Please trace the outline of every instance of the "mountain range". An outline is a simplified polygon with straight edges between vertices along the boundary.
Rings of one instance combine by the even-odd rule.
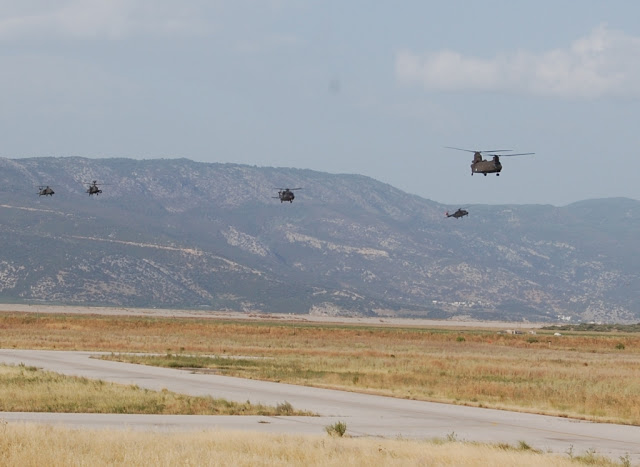
[[[533,321],[637,322],[640,318],[640,234],[640,201],[623,198],[587,200],[561,207],[546,205],[465,205],[470,215],[459,219],[444,216],[461,206],[445,205],[413,195],[362,175],[324,173],[310,170],[196,162],[185,159],[140,160],[116,158],[44,157],[17,159],[0,158],[0,301],[7,303],[31,303],[170,308],[326,315]],[[293,203],[281,203],[276,192],[283,187],[301,187]],[[85,192],[95,179],[104,193],[91,197]],[[49,185],[56,193],[52,196],[38,196],[38,187]]]

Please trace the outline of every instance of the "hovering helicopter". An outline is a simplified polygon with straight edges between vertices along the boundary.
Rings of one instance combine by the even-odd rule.
[[[53,195],[55,192],[48,186],[39,186],[38,188],[39,192],[39,196],[53,196]]]
[[[502,165],[500,162],[500,157],[520,156],[525,155],[531,155],[535,153],[499,154],[495,154],[501,152],[509,152],[513,150],[483,150],[485,151],[464,149],[453,147],[446,147],[446,148],[475,153],[474,154],[474,158],[471,164],[471,174],[477,173],[481,173],[485,176],[489,173],[496,173],[496,176],[499,176],[502,169]],[[484,152],[488,156],[492,156],[492,160],[486,160],[481,157]]]
[[[467,210],[460,208],[457,211],[452,214],[450,214],[449,215],[448,210],[445,214],[446,217],[453,217],[457,219],[468,215],[469,214]]]
[[[302,188],[295,188],[291,189],[287,188],[275,188],[279,190],[278,193],[278,197],[274,196],[273,198],[279,198],[281,202],[289,201],[291,204],[295,198],[295,196],[293,192],[295,190],[299,190]]]
[[[88,185],[88,189],[86,191],[90,196],[94,194],[97,196],[98,195],[103,192],[102,191],[102,190],[98,188],[98,184],[96,180],[95,180],[90,184],[86,184]]]

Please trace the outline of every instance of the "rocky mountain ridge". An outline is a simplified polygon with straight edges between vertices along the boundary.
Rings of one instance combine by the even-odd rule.
[[[470,215],[461,219],[445,218],[444,211],[457,209],[402,192],[391,186],[361,175],[337,175],[299,169],[200,163],[184,159],[90,159],[73,157],[0,159],[0,300],[5,302],[189,308],[311,314],[493,319],[499,320],[636,322],[640,317],[640,268],[637,264],[640,227],[640,202],[628,199],[589,200],[562,207],[543,205],[467,205]],[[275,187],[302,187],[293,203],[279,203]],[[104,184],[102,195],[89,197],[84,191],[93,179]],[[52,197],[37,197],[38,185],[50,185],[57,193]]]

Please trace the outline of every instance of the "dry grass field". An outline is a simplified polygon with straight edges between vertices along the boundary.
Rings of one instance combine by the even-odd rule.
[[[72,350],[96,350],[114,352],[113,358],[176,367],[203,367],[221,374],[426,400],[566,416],[591,420],[640,425],[640,334],[567,332],[555,337],[552,331],[537,330],[537,334],[498,334],[495,330],[335,324],[193,319],[3,313],[0,317],[0,347]],[[124,356],[128,353],[155,353],[161,357]],[[227,356],[263,358],[219,358]]]
[[[276,407],[272,407],[248,403],[238,403],[210,397],[196,397],[173,393],[167,390],[156,391],[83,378],[66,376],[51,372],[39,370],[33,367],[0,365],[0,411],[13,412],[107,413],[148,414],[225,415],[311,415],[307,412],[295,410],[290,404],[280,404]]]
[[[10,425],[0,422],[0,465],[12,467],[88,465],[95,466],[167,466],[186,465],[209,466],[377,466],[542,466],[557,467],[583,465],[611,466],[616,465],[628,465],[628,461],[613,462],[592,453],[577,457],[553,455],[534,451],[523,444],[519,446],[494,445],[439,441],[425,441],[349,438],[345,437],[272,435],[241,432],[222,432],[214,431],[186,434],[174,433],[170,434],[117,431],[83,431],[33,425]]]

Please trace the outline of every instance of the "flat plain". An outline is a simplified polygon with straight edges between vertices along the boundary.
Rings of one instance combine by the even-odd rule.
[[[498,329],[458,327],[454,323],[448,327],[302,322],[127,316],[39,314],[5,312],[0,315],[0,329],[4,330],[0,343],[1,348],[105,351],[113,353],[112,359],[172,367],[187,367],[224,375],[361,392],[405,398],[564,416],[596,421],[640,425],[640,333],[563,332],[560,337],[552,330],[535,329],[535,333],[507,334]]]
[[[0,315],[1,348],[105,351],[111,353],[110,358],[220,374],[408,398],[567,416],[590,420],[638,425],[638,409],[635,403],[640,392],[640,342],[636,334],[617,332],[600,333],[563,331],[562,337],[538,327],[524,328],[521,334],[505,334],[502,327],[458,325],[434,326],[362,322],[340,323],[253,319],[230,320],[195,317],[181,318],[144,316],[61,314],[7,312]]]

